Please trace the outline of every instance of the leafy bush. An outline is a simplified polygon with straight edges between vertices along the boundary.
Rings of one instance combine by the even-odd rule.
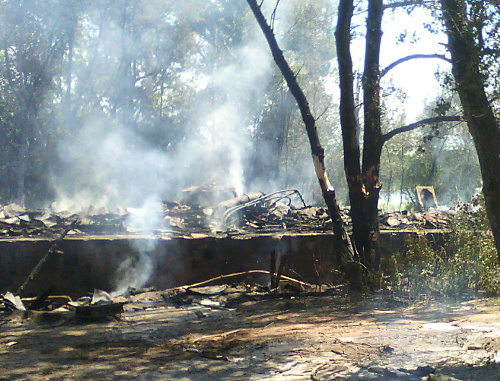
[[[489,295],[500,295],[500,267],[492,236],[484,210],[474,211],[469,204],[463,207],[457,215],[453,223],[448,237],[441,243],[432,241],[426,236],[413,236],[407,239],[406,248],[403,252],[397,253],[394,257],[392,280],[395,288],[415,296],[422,295],[438,295],[457,296],[469,291],[482,291]]]

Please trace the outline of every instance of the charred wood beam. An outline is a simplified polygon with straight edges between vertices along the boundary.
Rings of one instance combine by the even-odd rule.
[[[48,298],[51,294],[53,294],[56,289],[55,285],[51,285],[30,304],[28,308],[30,310],[37,310],[42,308],[44,303]]]
[[[271,251],[270,260],[270,292],[277,292],[280,284],[280,280],[282,276],[288,256],[281,252],[277,252],[275,248]],[[279,261],[279,267],[277,265]]]
[[[280,262],[276,276],[275,280],[276,288],[279,287],[280,282],[288,257],[286,254],[281,253],[280,258]]]
[[[274,290],[276,287],[276,254],[277,254],[275,249],[274,248],[271,252],[270,259],[270,291]]]

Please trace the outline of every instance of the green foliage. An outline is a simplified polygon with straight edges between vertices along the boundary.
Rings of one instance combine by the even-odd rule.
[[[500,267],[492,236],[484,211],[472,213],[468,207],[464,207],[457,216],[449,236],[442,242],[435,242],[424,236],[413,236],[407,239],[405,251],[395,254],[392,266],[392,280],[398,290],[409,293],[414,296],[427,295],[435,295],[458,296],[470,291],[482,291],[489,295],[500,295]]]
[[[402,203],[413,202],[416,206],[415,187],[420,185],[433,186],[436,191],[439,204],[452,206],[469,201],[481,183],[481,175],[476,151],[470,134],[465,123],[437,123],[396,136],[385,145],[382,157],[382,167],[381,180],[384,185],[381,196],[388,199],[392,196],[393,208],[395,202],[400,200],[403,193]],[[446,113],[459,115],[460,111],[456,98],[445,94],[428,104],[425,111],[422,115],[421,119],[441,116]],[[387,125],[396,124],[402,124],[402,121],[387,121]]]

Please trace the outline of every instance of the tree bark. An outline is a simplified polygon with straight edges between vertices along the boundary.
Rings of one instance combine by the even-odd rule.
[[[380,188],[379,177],[381,152],[383,144],[381,129],[380,82],[379,57],[382,32],[381,27],[383,11],[383,0],[370,0],[369,5],[367,23],[366,50],[363,83],[364,120],[363,155],[362,167],[360,161],[359,128],[356,118],[354,102],[352,58],[350,50],[351,36],[351,25],[354,7],[353,0],[340,0],[336,33],[336,43],[338,59],[341,96],[340,101],[340,113],[344,153],[344,167],[349,190],[353,228],[353,236],[358,259],[369,271],[378,272],[380,261],[378,206]]]
[[[350,242],[344,228],[339,206],[336,200],[335,191],[328,178],[324,159],[325,157],[324,149],[321,145],[317,131],[316,121],[312,114],[309,104],[305,95],[297,81],[296,77],[285,58],[277,42],[272,29],[267,22],[256,0],[246,0],[255,17],[268,43],[274,60],[281,72],[291,93],[294,97],[300,110],[307,134],[310,145],[314,167],[322,192],[323,196],[333,223],[333,227],[335,238],[335,250],[337,259],[340,263],[340,257],[346,250],[350,251]]]
[[[498,256],[500,261],[500,177],[498,173],[500,166],[500,126],[486,95],[484,79],[480,69],[481,65],[481,47],[476,45],[474,38],[474,30],[471,22],[467,17],[466,5],[464,0],[441,0],[442,11],[449,41],[448,47],[452,58],[452,69],[468,128],[472,136],[478,156],[481,170],[486,208],[494,238]]]
[[[383,0],[370,0],[368,10],[364,73],[363,80],[364,108],[364,126],[362,176],[366,194],[365,219],[361,231],[363,235],[359,238],[362,240],[365,260],[364,264],[378,273],[380,265],[380,251],[379,238],[380,234],[378,216],[378,203],[381,186],[379,181],[381,154],[383,145],[381,125],[380,80],[380,51],[382,35]]]
[[[360,225],[358,222],[362,216],[362,212],[365,196],[364,187],[362,182],[360,162],[361,157],[358,136],[359,128],[356,116],[356,110],[354,98],[354,79],[352,59],[350,50],[351,36],[351,23],[354,7],[352,0],[344,0],[339,3],[338,20],[335,34],[336,38],[337,57],[339,68],[340,102],[339,109],[343,143],[344,157],[344,170],[348,185],[351,208],[351,216],[353,223],[353,234],[355,238]],[[355,259],[359,261],[363,261],[359,254],[360,252],[359,243],[354,237],[356,255]]]

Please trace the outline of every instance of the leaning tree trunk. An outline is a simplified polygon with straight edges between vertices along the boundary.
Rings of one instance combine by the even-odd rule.
[[[328,211],[333,223],[337,259],[340,263],[340,256],[346,251],[352,251],[349,239],[344,229],[339,207],[336,198],[335,191],[328,178],[324,160],[325,154],[317,132],[316,121],[312,114],[309,104],[305,95],[298,83],[295,74],[288,64],[277,42],[272,29],[263,16],[261,9],[256,0],[246,0],[255,17],[267,41],[276,64],[280,70],[286,82],[291,93],[294,97],[298,105],[307,133],[309,141],[314,165],[316,173]]]
[[[452,68],[462,106],[469,130],[472,136],[479,159],[483,183],[483,190],[487,212],[491,226],[499,259],[500,261],[500,177],[498,173],[500,166],[500,127],[486,95],[485,86],[480,68],[481,64],[480,49],[475,43],[471,22],[467,18],[466,3],[462,0],[441,0],[442,10],[449,41],[448,47],[452,57]]]

